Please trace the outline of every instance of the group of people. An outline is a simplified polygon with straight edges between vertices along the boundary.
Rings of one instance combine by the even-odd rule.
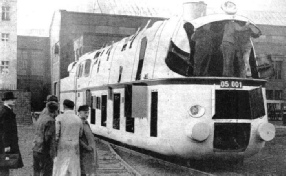
[[[63,101],[64,114],[59,114],[59,110],[58,97],[51,95],[47,97],[46,107],[42,112],[39,117],[36,128],[33,151],[34,176],[86,176],[90,176],[95,175],[97,164],[97,155],[94,138],[90,127],[87,121],[86,121],[89,114],[89,107],[85,105],[78,107],[78,115],[75,114],[74,109],[74,102],[67,99]]]
[[[96,168],[98,167],[97,158],[97,153],[93,134],[87,120],[89,113],[89,108],[87,105],[83,105],[78,108],[78,115],[75,114],[73,101],[67,99],[63,101],[64,112],[59,115],[59,107],[58,98],[53,95],[49,95],[46,102],[46,106],[38,118],[36,126],[33,150],[33,166],[34,176],[92,176],[96,174]],[[3,160],[8,159],[2,157],[11,154],[18,156],[17,161],[13,166],[13,169],[24,167],[18,143],[18,134],[17,129],[16,116],[13,110],[16,98],[12,92],[4,92],[2,100],[4,104],[0,112],[0,162],[2,162],[0,166],[0,176],[9,176],[11,168],[3,166]]]
[[[235,53],[237,53],[238,62],[239,70],[239,77],[245,78],[247,77],[251,77],[251,71],[249,62],[249,58],[252,46],[250,38],[252,34],[252,31],[248,22],[243,26],[234,21],[227,21],[224,25],[223,30],[215,31],[211,29],[211,24],[207,24],[197,29],[192,36],[192,40],[196,42],[195,48],[194,61],[194,70],[193,74],[196,76],[207,76],[208,72],[209,64],[211,55],[219,48],[223,55],[223,71],[222,76],[229,77],[234,76],[234,63]],[[207,63],[203,69],[202,67],[203,61]],[[220,38],[219,42],[217,42],[216,38]],[[220,45],[220,48],[215,46]]]

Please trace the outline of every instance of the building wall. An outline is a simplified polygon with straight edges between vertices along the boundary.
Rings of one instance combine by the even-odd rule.
[[[85,33],[100,35],[104,37],[112,35],[126,36],[131,35],[135,33],[139,27],[143,28],[151,18],[151,24],[159,20],[163,20],[163,18],[145,17],[139,17],[120,15],[92,14],[94,13],[82,13],[63,11],[55,12],[50,28],[50,36],[51,58],[52,66],[51,64],[52,76],[52,93],[58,95],[60,90],[59,83],[60,79],[68,76],[67,67],[71,62],[75,61],[75,57],[74,40],[80,37]],[[97,46],[102,46],[106,44],[106,40],[98,40]],[[58,52],[55,51],[58,45]],[[114,37],[113,40],[118,38]]]
[[[100,34],[94,34],[84,33],[82,36],[74,40],[74,50],[75,58],[76,62],[79,58],[79,57],[88,52],[99,49],[107,45],[109,45],[116,41],[123,40],[121,39],[129,35],[122,35]]]
[[[281,110],[285,103],[286,95],[286,26],[259,25],[258,25],[261,30],[263,35],[258,38],[254,40],[254,43],[256,51],[257,59],[264,60],[270,60],[274,67],[274,74],[268,81],[266,85],[266,89],[268,108],[269,113],[272,113],[271,111],[277,111]],[[281,111],[277,113],[282,113],[282,111]],[[270,114],[271,117],[274,114]]]
[[[1,11],[0,24],[0,38],[1,36],[0,45],[0,89],[6,89],[15,90],[17,86],[17,69],[16,71],[17,65],[17,54],[16,56],[17,50],[17,0],[0,0]],[[8,13],[4,14],[4,11]],[[5,10],[2,9],[5,8]]]
[[[31,111],[31,105],[30,107],[31,101],[31,93],[26,91],[18,90],[12,90],[12,91],[17,99],[16,98],[15,106],[13,109],[14,113],[16,114],[16,118],[17,124],[25,125],[28,124],[32,124]],[[3,97],[4,90],[0,90],[0,97]],[[0,100],[0,106],[4,105],[3,104],[3,102],[1,98]]]
[[[51,86],[50,79],[51,81],[50,75],[49,48],[50,50],[49,43],[49,37],[38,37],[22,36],[18,36],[18,44],[17,51],[18,49],[17,56],[18,84],[17,89],[31,92],[31,107],[33,111],[40,111],[45,107],[43,102],[50,91],[50,84]]]

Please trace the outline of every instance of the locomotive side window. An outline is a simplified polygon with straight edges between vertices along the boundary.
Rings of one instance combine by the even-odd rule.
[[[132,48],[132,45],[134,41],[141,29],[139,27],[135,35],[132,36],[131,39],[129,48]]]
[[[99,59],[97,70],[97,74],[99,71],[101,61]]]
[[[113,102],[113,127],[114,129],[118,129],[119,131],[120,127],[120,102],[121,104],[120,100],[121,98],[120,93],[115,93],[113,99],[114,97]]]
[[[96,96],[92,96],[91,99],[91,114],[90,123],[92,124],[96,124],[96,105],[95,107],[96,103]]]
[[[119,75],[117,83],[118,81],[118,83],[122,81],[121,80],[123,68],[121,65],[119,68]]]
[[[111,46],[106,52],[108,56],[107,57],[107,62],[109,60],[110,54],[113,47],[113,45],[111,45]]]
[[[139,55],[139,59],[137,71],[136,76],[136,80],[140,80],[141,78],[141,74],[143,66],[145,55],[146,50],[147,46],[147,39],[145,36],[141,41],[141,46]]]
[[[87,77],[88,77],[90,72],[91,65],[91,61],[89,58],[88,61],[87,59],[85,63],[84,76]]]
[[[82,76],[83,68],[83,63],[80,63],[78,66],[77,76],[78,78]]]
[[[127,85],[125,88],[124,101],[125,105],[124,106],[124,115],[126,118],[126,131],[129,132],[135,133],[134,132],[134,118],[132,116],[132,85]]]
[[[153,137],[157,137],[157,126],[158,118],[157,120],[158,114],[158,92],[152,92],[151,95],[151,122],[150,126],[151,126],[150,132],[150,136]]]
[[[95,54],[94,59],[95,59],[99,57],[100,53],[100,51],[99,51]]]
[[[96,109],[100,109],[101,108],[100,103],[100,97],[96,97]]]
[[[106,128],[107,114],[107,95],[102,95],[101,100],[102,98],[101,105],[101,126],[105,126]]]

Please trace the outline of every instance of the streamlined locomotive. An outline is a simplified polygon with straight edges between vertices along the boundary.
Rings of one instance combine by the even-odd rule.
[[[256,68],[255,53],[253,47],[249,59],[253,78],[241,78],[237,76],[229,77],[222,77],[222,51],[218,48],[207,55],[211,58],[209,63],[208,76],[193,76],[193,58],[195,51],[195,43],[190,36],[199,28],[210,23],[212,30],[221,30],[227,21],[233,20],[243,25],[249,20],[242,16],[226,13],[207,15],[201,14],[197,17],[188,20],[184,16],[171,18],[164,21],[150,22],[144,28],[140,29],[133,35],[106,47],[85,54],[77,61],[69,65],[69,76],[61,80],[60,100],[69,99],[74,101],[77,107],[83,104],[87,104],[91,107],[89,121],[94,134],[132,146],[165,155],[193,159],[220,158],[233,160],[251,156],[264,147],[266,141],[272,140],[275,135],[275,128],[272,124],[268,123],[265,90],[265,80],[259,78],[260,74]],[[251,29],[254,35],[259,35],[260,30],[251,22]],[[235,68],[237,63],[233,63]],[[236,76],[238,71],[235,69]]]

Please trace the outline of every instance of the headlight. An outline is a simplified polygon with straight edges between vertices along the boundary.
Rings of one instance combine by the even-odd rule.
[[[195,106],[191,106],[189,109],[189,114],[193,117],[197,118],[203,116],[205,112],[205,110],[202,106],[198,105],[193,105]]]

